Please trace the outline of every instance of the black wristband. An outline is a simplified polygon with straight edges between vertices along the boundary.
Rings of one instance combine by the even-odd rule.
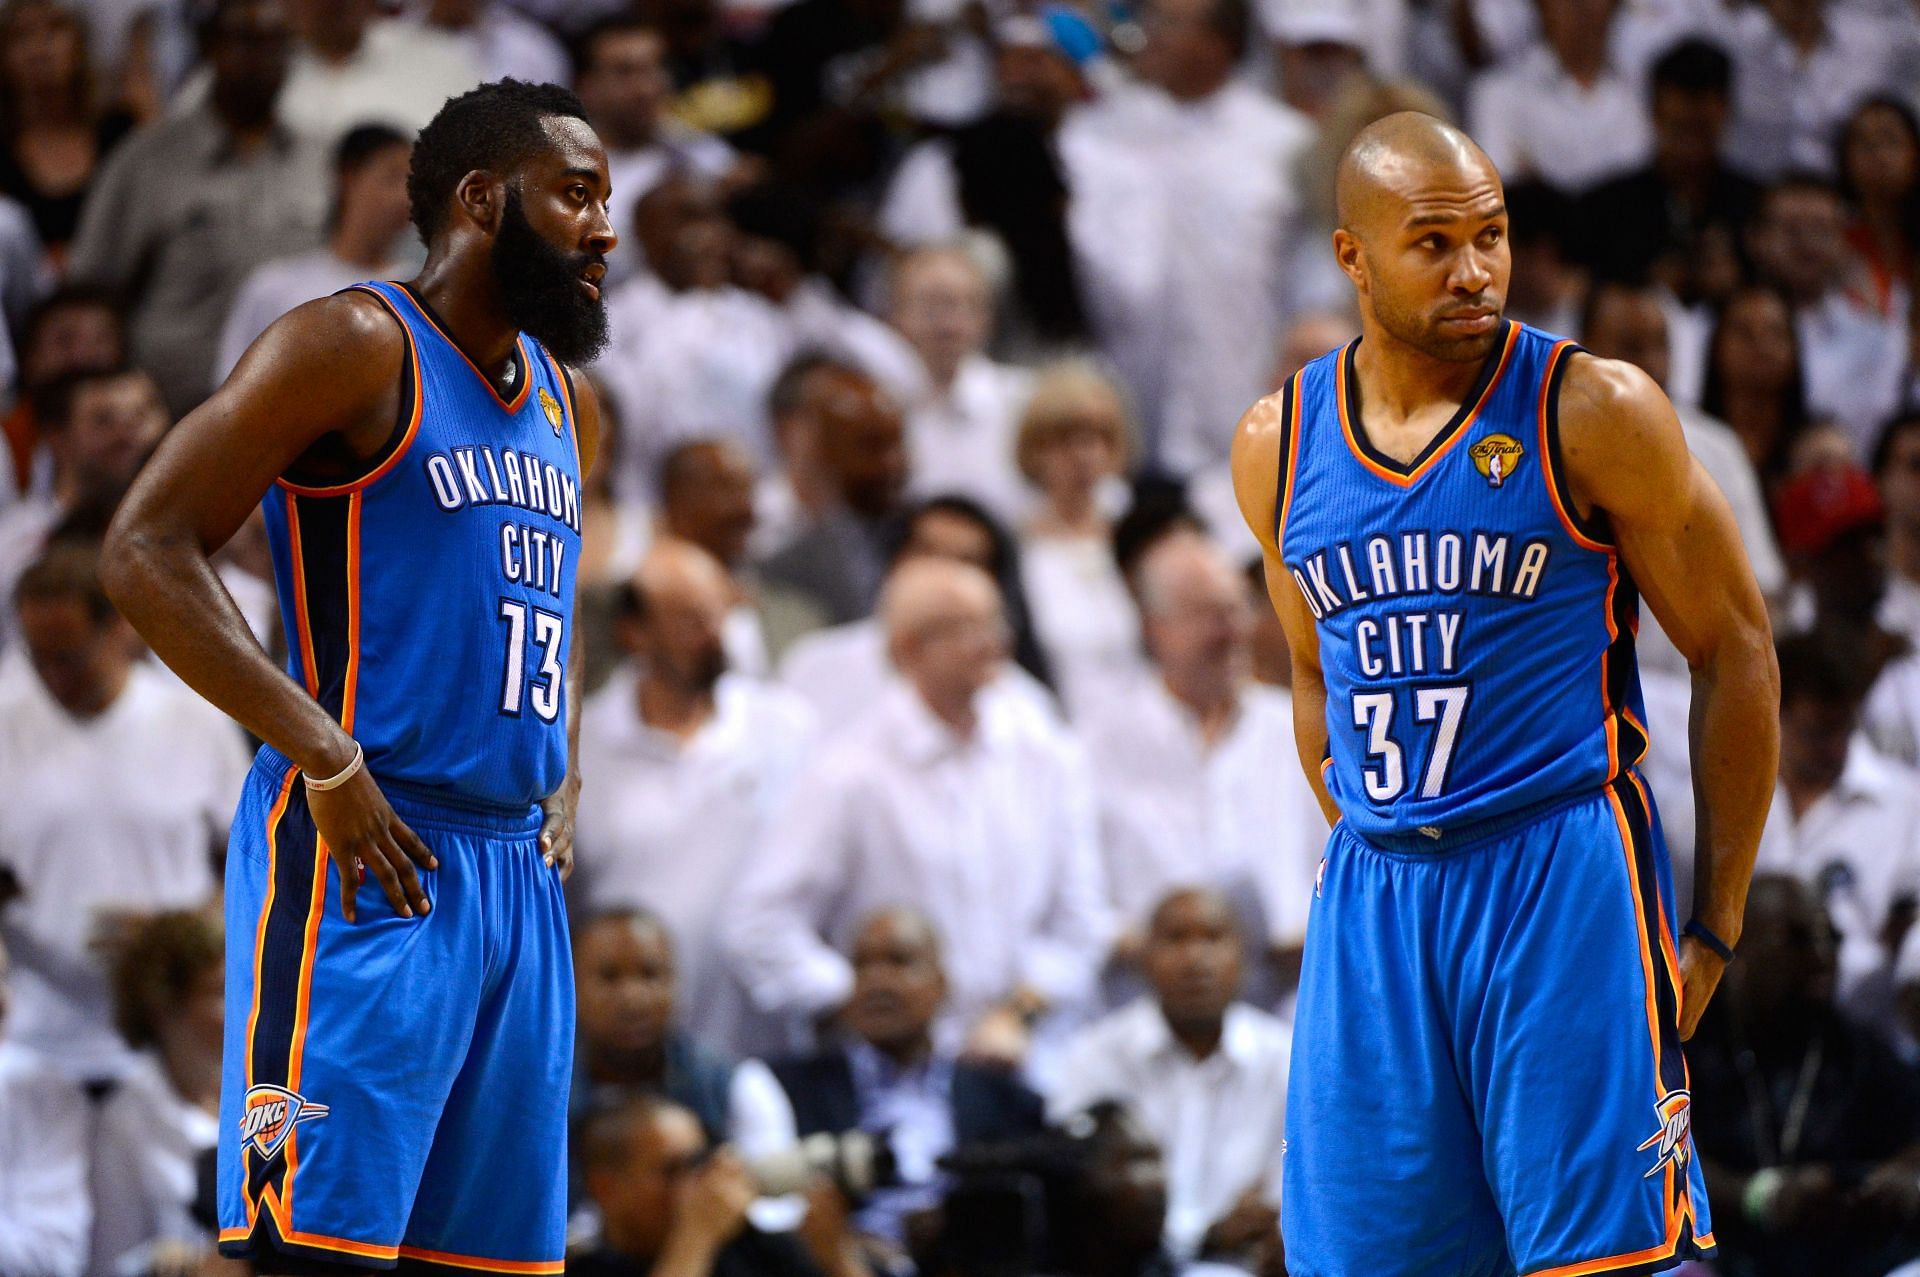
[[[1718,956],[1726,963],[1732,963],[1736,951],[1696,918],[1688,920],[1681,934],[1694,937]]]

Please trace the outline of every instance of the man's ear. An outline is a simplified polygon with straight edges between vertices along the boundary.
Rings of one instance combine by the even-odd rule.
[[[466,174],[456,186],[455,197],[462,208],[475,225],[489,234],[497,232],[504,211],[505,186],[497,177],[483,170],[475,170]]]
[[[1365,272],[1362,263],[1364,248],[1359,238],[1344,228],[1338,228],[1333,233],[1333,244],[1336,260],[1342,270],[1357,287],[1365,288]]]

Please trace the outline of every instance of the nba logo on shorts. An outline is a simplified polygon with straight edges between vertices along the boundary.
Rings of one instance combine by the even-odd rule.
[[[250,1088],[246,1094],[240,1126],[243,1143],[249,1143],[263,1160],[270,1159],[282,1148],[296,1124],[325,1117],[329,1111],[327,1106],[310,1102],[300,1095],[279,1086],[260,1084]]]

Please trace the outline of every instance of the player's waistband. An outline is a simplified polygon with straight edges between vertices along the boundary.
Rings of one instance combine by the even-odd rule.
[[[507,805],[492,803],[437,786],[426,786],[375,775],[376,783],[396,813],[407,823],[506,838],[530,837],[538,833],[544,815],[538,805]],[[277,785],[283,782],[288,773],[298,769],[288,758],[268,744],[260,746],[253,767]]]
[[[1476,821],[1443,827],[1429,826],[1410,832],[1378,832],[1361,830],[1344,821],[1353,837],[1372,848],[1389,854],[1420,858],[1444,856],[1468,850],[1517,829],[1552,817],[1567,809],[1594,801],[1603,801],[1608,786],[1551,796],[1541,801]]]

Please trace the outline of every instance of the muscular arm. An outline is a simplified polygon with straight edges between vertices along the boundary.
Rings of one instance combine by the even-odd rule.
[[[1279,482],[1281,430],[1280,398],[1276,395],[1258,401],[1242,418],[1236,430],[1232,452],[1232,471],[1235,491],[1242,515],[1262,549],[1268,594],[1285,631],[1291,657],[1294,729],[1301,764],[1329,825],[1337,823],[1341,816],[1327,789],[1321,764],[1327,753],[1326,694],[1316,626],[1282,560],[1275,539],[1275,516]]]
[[[283,673],[262,649],[209,562],[281,476],[322,436],[337,434],[353,454],[370,457],[388,440],[395,425],[403,339],[397,326],[372,299],[348,294],[308,303],[281,319],[247,352],[228,381],[170,432],[125,499],[109,531],[102,564],[102,582],[116,606],[159,656],[192,688],[315,777],[335,776],[353,762],[357,745],[317,702]],[[403,913],[428,908],[408,859],[430,866],[432,856],[395,817],[364,772],[339,789],[308,795],[317,825],[346,875],[360,860]],[[350,891],[343,893],[347,918],[354,917]]]
[[[564,882],[573,872],[575,818],[580,787],[579,748],[585,655],[584,637],[577,623],[580,612],[580,580],[576,561],[573,612],[576,620],[571,640],[565,688],[568,740],[568,771],[559,789],[541,804],[545,814],[541,835],[545,862],[558,868]],[[569,369],[582,488],[597,459],[601,427],[597,395],[587,377],[578,371]]]
[[[1690,740],[1697,809],[1695,916],[1730,945],[1740,937],[1748,884],[1777,777],[1779,687],[1768,616],[1725,498],[1687,450],[1677,418],[1664,395],[1644,373],[1624,363],[1577,355],[1563,382],[1559,420],[1569,488],[1581,511],[1602,510],[1634,582],[1692,669],[1693,699]],[[1723,971],[1721,961],[1691,937],[1682,939],[1680,955],[1684,986],[1681,1032],[1690,1037]]]

